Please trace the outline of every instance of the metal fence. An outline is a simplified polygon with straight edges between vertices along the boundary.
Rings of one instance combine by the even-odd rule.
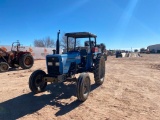
[[[52,50],[56,48],[50,48],[36,47],[22,46],[24,47],[20,47],[20,51],[27,51],[31,53],[34,59],[45,59],[46,57],[46,55],[51,54],[53,54],[53,51]],[[6,51],[11,51],[11,47],[13,46],[0,45],[0,49],[1,48]],[[60,53],[62,53],[62,50],[60,50]],[[16,48],[12,48],[15,49],[16,51]]]

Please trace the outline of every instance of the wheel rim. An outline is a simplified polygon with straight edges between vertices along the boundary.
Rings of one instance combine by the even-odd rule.
[[[35,84],[36,88],[42,88],[44,86],[45,82],[43,80],[43,75],[38,75],[35,80]]]
[[[26,65],[31,65],[32,61],[33,60],[29,57],[26,57],[25,62]]]

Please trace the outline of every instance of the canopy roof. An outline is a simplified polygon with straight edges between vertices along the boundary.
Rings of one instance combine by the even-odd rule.
[[[96,38],[97,36],[89,32],[75,32],[71,33],[67,33],[64,35],[68,37],[79,38],[90,38],[88,37]]]

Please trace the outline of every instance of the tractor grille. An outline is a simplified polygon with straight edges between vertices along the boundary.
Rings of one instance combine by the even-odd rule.
[[[58,62],[59,62],[59,61],[58,57],[48,57],[47,60],[48,70],[48,74],[57,75],[59,75],[60,74],[59,69],[60,66],[56,66],[55,63]],[[52,65],[48,65],[48,62],[52,62]]]

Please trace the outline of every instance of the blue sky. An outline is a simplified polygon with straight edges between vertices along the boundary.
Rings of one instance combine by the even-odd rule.
[[[0,0],[0,45],[11,45],[14,41],[18,40],[24,45],[28,46],[33,44],[34,39],[44,38],[48,36],[56,40],[57,31],[60,29],[62,33],[67,32],[88,31],[97,35],[97,39],[98,43],[105,43],[108,49],[123,49],[138,48],[147,47],[148,45],[160,43],[160,0]]]

